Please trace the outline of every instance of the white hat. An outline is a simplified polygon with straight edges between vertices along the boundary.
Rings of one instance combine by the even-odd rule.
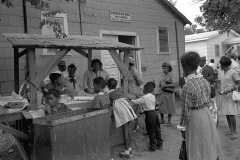
[[[135,62],[135,60],[131,57],[129,57],[129,63],[134,64]]]

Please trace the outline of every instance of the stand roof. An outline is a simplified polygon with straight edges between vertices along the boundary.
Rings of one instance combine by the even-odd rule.
[[[72,35],[68,35],[68,37],[67,38],[57,39],[56,37],[47,35],[33,34],[12,33],[3,33],[3,36],[7,38],[12,44],[14,48],[61,48],[68,47],[74,49],[74,48],[83,49],[104,50],[138,50],[143,48],[127,44],[111,40],[111,39],[104,38],[95,36]]]

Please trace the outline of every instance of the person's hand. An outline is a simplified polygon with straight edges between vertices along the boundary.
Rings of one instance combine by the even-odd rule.
[[[92,94],[94,93],[92,92],[87,88],[83,90],[87,93]]]
[[[51,115],[51,106],[49,104],[45,104],[45,110],[46,114]]]
[[[181,131],[183,139],[185,139],[185,131]]]

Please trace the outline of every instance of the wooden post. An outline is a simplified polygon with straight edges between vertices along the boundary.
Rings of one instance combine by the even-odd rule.
[[[181,77],[180,68],[180,61],[179,50],[178,37],[177,23],[175,20],[175,28],[176,40],[177,54],[178,65],[179,79]]]
[[[19,60],[18,53],[19,49],[18,48],[14,48],[14,88],[16,93],[18,94],[19,90]]]
[[[127,78],[124,74],[123,77],[123,91],[124,97],[128,97],[128,76]],[[125,51],[124,54],[124,62],[126,67],[129,68],[129,52],[130,54],[129,50],[127,51]]]
[[[91,70],[91,66],[92,56],[92,49],[88,49],[88,70]]]
[[[29,77],[30,81],[32,81],[36,74],[36,58],[35,49],[28,49],[28,59],[29,73]],[[33,110],[37,110],[37,87],[31,83],[30,84],[30,109]]]

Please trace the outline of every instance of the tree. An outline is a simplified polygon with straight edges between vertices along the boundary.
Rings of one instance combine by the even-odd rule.
[[[220,30],[220,34],[221,33],[231,30],[230,29],[236,30],[234,31],[239,31],[240,13],[240,1],[238,0],[192,0],[195,2],[204,2],[200,8],[202,13],[202,16],[198,16],[196,20],[198,24],[205,27],[208,30]]]
[[[185,27],[184,30],[185,35],[189,35],[194,34],[207,32],[202,28],[196,28],[199,27],[195,24],[191,25],[190,27],[188,26]]]
[[[177,0],[167,0],[174,6],[175,6],[177,2]]]
[[[53,26],[53,31],[55,34],[57,38],[65,38],[67,35],[62,31],[61,24],[53,18],[59,13],[63,13],[65,12],[61,9],[53,10],[50,9],[49,1],[52,1],[50,0],[24,0],[29,3],[30,3],[30,5],[37,9],[41,11],[45,11],[42,14],[45,16],[43,17],[47,17],[47,20],[43,19],[38,26],[38,27],[42,28],[43,26],[47,24],[51,26]],[[1,0],[1,4],[4,5],[6,5],[8,8],[13,7],[13,1],[15,0]],[[86,0],[78,0],[78,3],[82,4],[80,5],[84,5],[86,4]],[[73,0],[66,0],[64,1],[71,2],[69,1],[73,2]],[[63,0],[58,0],[61,1]]]

